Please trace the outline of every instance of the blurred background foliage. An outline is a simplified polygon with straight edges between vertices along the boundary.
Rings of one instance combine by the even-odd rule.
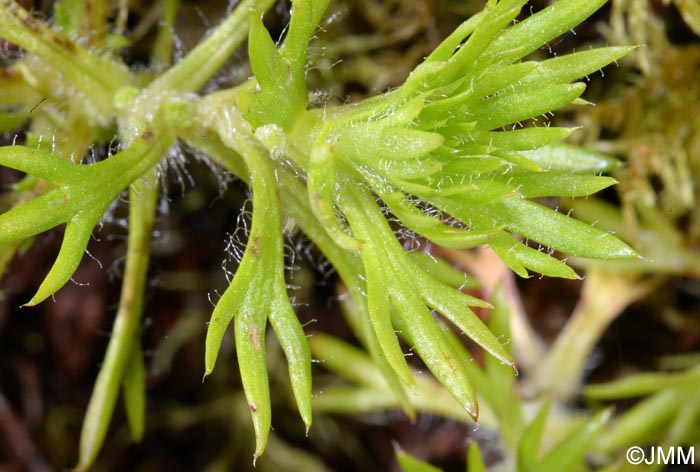
[[[700,204],[700,4],[695,0],[612,0],[603,10],[538,53],[543,57],[604,45],[642,45],[626,58],[589,79],[585,98],[596,105],[562,111],[554,121],[583,126],[570,141],[618,158],[624,163],[613,174],[621,183],[593,199],[548,202],[625,239],[644,256],[643,260],[612,262],[573,261],[583,280],[516,279],[489,250],[450,251],[413,242],[453,263],[435,269],[455,278],[454,268],[468,272],[468,289],[492,301],[496,309],[481,313],[515,355],[521,372],[518,378],[492,358],[463,353],[482,404],[480,428],[467,424],[465,414],[429,375],[419,375],[419,394],[411,399],[420,415],[411,424],[367,357],[352,347],[356,342],[342,317],[352,318],[353,309],[327,262],[301,237],[290,238],[290,282],[300,318],[316,333],[310,339],[315,359],[315,420],[307,436],[296,414],[280,350],[270,338],[269,363],[275,421],[268,449],[255,470],[431,470],[425,461],[445,470],[465,470],[469,444],[469,471],[492,470],[627,470],[623,450],[632,445],[697,446],[700,442]],[[253,435],[230,339],[224,346],[218,374],[201,383],[204,334],[213,296],[226,288],[221,266],[231,221],[247,217],[245,186],[212,177],[204,162],[169,170],[156,229],[142,335],[147,356],[148,412],[146,436],[140,444],[130,444],[123,410],[119,407],[96,470],[252,470]],[[47,304],[18,310],[29,297],[58,248],[60,229],[39,236],[10,262],[10,252],[0,254],[0,268],[7,267],[0,288],[0,470],[63,470],[75,463],[81,421],[108,338],[119,290],[125,244],[124,209],[117,206],[95,237],[74,279]],[[421,59],[464,19],[483,8],[481,0],[334,0],[312,46],[308,80],[314,105],[350,102],[398,86]],[[128,3],[129,13],[120,30],[134,46],[128,50],[130,64],[146,63],[165,2],[114,2],[113,17]],[[228,2],[182,2],[175,29],[178,58],[227,13]],[[250,77],[241,52],[208,87],[212,89]],[[282,36],[290,5],[280,1],[264,21],[273,34]],[[10,44],[0,41],[0,60],[5,66],[21,53]],[[53,1],[20,2],[51,19]],[[20,178],[16,172],[1,168],[0,181],[3,190]],[[12,129],[12,117],[32,110],[12,110],[0,115],[4,129]],[[11,78],[0,73],[0,95],[14,93]],[[0,195],[0,212],[11,206],[16,193]],[[532,12],[543,8],[549,1],[532,1]],[[3,144],[11,143],[15,133],[4,133]]]

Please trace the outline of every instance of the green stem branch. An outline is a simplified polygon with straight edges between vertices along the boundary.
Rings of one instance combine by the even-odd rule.
[[[243,0],[227,19],[208,37],[203,41],[179,63],[170,69],[151,84],[149,88],[155,90],[178,90],[184,92],[196,92],[215,74],[246,37],[248,32],[248,18],[251,10],[266,11],[274,4],[274,0]]]
[[[130,187],[130,226],[125,274],[118,311],[109,345],[87,410],[81,433],[79,462],[76,469],[80,471],[88,470],[94,462],[103,442],[111,419],[120,387],[137,341],[143,307],[143,301],[149,258],[150,245],[158,192],[156,173],[154,168]]]

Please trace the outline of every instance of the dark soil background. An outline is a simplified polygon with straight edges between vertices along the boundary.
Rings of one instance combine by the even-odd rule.
[[[147,471],[252,470],[253,433],[242,395],[232,342],[228,340],[214,375],[202,383],[204,336],[212,302],[226,286],[222,262],[227,260],[226,243],[246,206],[247,190],[240,182],[226,182],[205,163],[191,158],[185,169],[168,173],[155,235],[142,334],[147,368],[147,433],[141,444],[130,444],[123,408],[119,403],[96,471]],[[62,227],[39,236],[25,246],[3,277],[0,286],[0,472],[66,470],[75,465],[82,418],[107,344],[119,295],[126,235],[123,204],[96,230],[88,252],[73,280],[51,299],[34,308],[21,308],[31,297],[54,260],[61,242]],[[309,73],[310,87],[323,102],[343,102],[374,94],[399,84],[416,63],[464,18],[479,9],[482,2],[450,2],[443,0],[332,1],[330,19],[319,33],[329,51]],[[363,417],[317,415],[308,438],[288,394],[283,360],[273,354],[270,359],[273,388],[273,440],[255,470],[293,470],[285,454],[308,460],[309,471],[322,464],[334,471],[398,470],[393,449],[397,446],[446,470],[464,470],[464,458],[470,437],[488,445],[488,433],[451,420],[423,415],[413,425],[399,412],[385,412]],[[668,279],[649,299],[636,304],[617,319],[596,350],[589,374],[592,380],[609,380],[625,370],[651,368],[660,355],[688,352],[700,346],[699,325],[700,287],[697,280],[678,277]],[[321,330],[353,341],[336,305],[336,276],[301,235],[288,241],[296,269],[291,275],[300,288],[294,295],[307,331]],[[535,278],[519,281],[522,299],[536,329],[548,340],[552,340],[564,324],[577,300],[581,282]],[[225,14],[227,3],[185,1],[177,28],[182,54]],[[154,29],[140,23],[152,8],[151,2],[133,2],[129,27],[143,32],[127,57],[132,64],[145,64]],[[569,51],[600,37],[597,25],[609,12],[605,8],[591,20],[558,40],[546,54]],[[207,88],[214,88],[249,76],[242,51]],[[675,9],[654,2],[680,42],[692,41]],[[282,34],[290,5],[281,3],[265,19],[272,33]],[[21,177],[17,173],[0,167],[0,192]],[[318,391],[330,377],[319,368],[314,379]],[[348,41],[349,35],[374,38],[362,46]],[[35,2],[34,8],[50,16],[50,2]],[[668,311],[678,313],[683,323],[669,323]],[[605,90],[604,80],[600,81],[593,89]],[[548,2],[537,1],[532,8],[539,9]],[[235,262],[227,262],[228,269],[235,270]],[[3,45],[11,56],[12,45]],[[6,145],[14,136],[4,136]]]

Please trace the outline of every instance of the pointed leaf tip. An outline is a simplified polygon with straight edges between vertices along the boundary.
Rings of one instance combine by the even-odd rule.
[[[36,294],[29,300],[29,301],[24,304],[20,306],[20,308],[29,307],[33,307],[37,305],[44,300],[39,299]]]
[[[469,416],[471,417],[475,424],[478,430],[479,424],[478,418],[479,416],[479,406],[477,401],[473,401],[475,402],[465,405],[465,409]]]

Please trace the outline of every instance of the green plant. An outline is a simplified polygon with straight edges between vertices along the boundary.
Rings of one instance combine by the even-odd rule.
[[[519,392],[517,382],[509,368],[492,357],[487,357],[481,366],[467,351],[454,333],[447,331],[448,338],[475,386],[482,407],[481,420],[483,428],[497,431],[499,440],[490,442],[488,448],[502,456],[490,464],[494,470],[545,471],[560,472],[582,469],[587,454],[611,416],[611,409],[604,409],[590,417],[568,411],[564,403]],[[326,367],[351,384],[326,387],[323,395],[314,399],[314,410],[356,414],[400,407],[399,401],[383,381],[381,374],[366,354],[336,339],[318,334],[311,339],[312,352]],[[452,418],[459,421],[467,421],[467,417],[459,404],[428,374],[416,374],[417,388],[410,398],[412,405],[418,412]],[[507,301],[501,285],[493,295],[494,310],[490,313],[488,328],[501,339],[511,339]],[[398,459],[405,471],[413,470],[412,459],[399,454]],[[469,467],[479,452],[469,452]],[[537,412],[531,419],[529,410],[537,408]],[[579,373],[581,369],[574,364],[571,369]],[[616,444],[607,450],[613,451],[620,445]],[[417,464],[414,470],[435,470],[421,469]],[[626,440],[628,435],[617,433]]]
[[[460,291],[463,280],[434,269],[437,262],[403,249],[402,238],[407,232],[448,248],[467,249],[487,243],[516,274],[526,277],[531,272],[576,279],[576,272],[553,255],[554,251],[589,258],[635,258],[637,253],[614,236],[530,200],[536,197],[589,195],[616,182],[599,174],[616,166],[610,158],[558,143],[573,130],[548,126],[547,113],[569,104],[584,105],[582,83],[570,83],[626,55],[628,47],[600,48],[537,62],[523,59],[603,6],[605,0],[561,0],[513,26],[526,0],[489,1],[484,10],[461,25],[436,48],[397,89],[358,103],[309,109],[305,76],[308,46],[329,1],[295,0],[288,32],[278,47],[261,21],[272,0],[244,0],[220,26],[180,62],[167,69],[172,44],[167,29],[178,3],[171,0],[154,50],[151,71],[129,70],[114,49],[125,45],[118,35],[109,34],[104,1],[59,2],[54,31],[10,0],[0,1],[0,36],[24,49],[25,55],[11,65],[4,85],[17,91],[2,101],[9,111],[2,122],[7,130],[27,122],[26,143],[0,149],[0,164],[29,174],[11,193],[12,208],[0,215],[0,242],[9,256],[22,241],[65,222],[64,241],[55,263],[28,305],[40,304],[69,280],[83,256],[93,228],[114,200],[128,189],[130,229],[126,271],[115,327],[87,414],[82,435],[79,469],[88,469],[98,454],[121,387],[133,437],[143,434],[144,410],[143,364],[137,336],[149,255],[150,234],[156,210],[158,168],[178,140],[202,152],[251,186],[254,211],[246,248],[232,282],[215,307],[207,333],[205,376],[212,373],[226,328],[233,323],[241,375],[256,434],[256,458],[264,452],[271,421],[265,347],[268,320],[287,357],[292,388],[305,427],[311,424],[311,355],[304,332],[288,299],[284,275],[283,229],[292,222],[316,244],[338,272],[353,300],[347,319],[400,405],[410,415],[415,415],[409,392],[420,388],[395,331],[414,348],[428,368],[474,421],[479,413],[470,373],[457,346],[432,313],[437,311],[501,363],[514,366],[512,357],[469,307],[491,307],[488,303]],[[253,77],[239,86],[194,96],[244,40],[246,30]],[[117,139],[122,150],[95,165],[80,163],[91,144]],[[58,137],[58,147],[50,147],[38,137],[51,132]],[[46,105],[31,111],[34,103],[45,99]]]

